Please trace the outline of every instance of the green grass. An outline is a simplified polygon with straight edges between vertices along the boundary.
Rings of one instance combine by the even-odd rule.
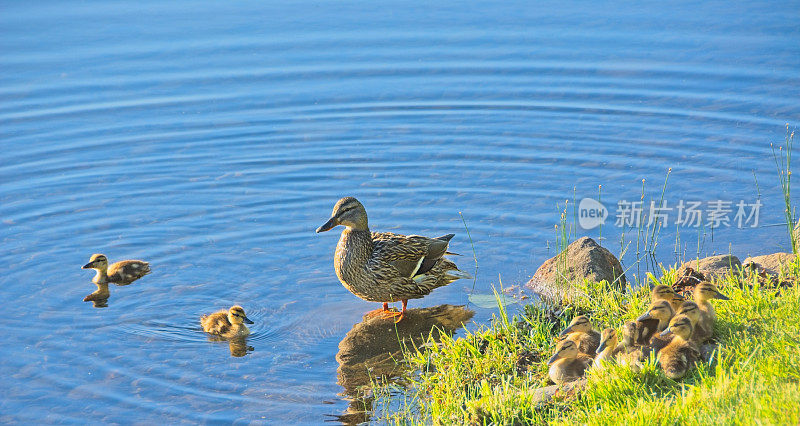
[[[407,377],[412,386],[400,392],[376,386],[374,390],[377,421],[393,424],[628,424],[800,424],[800,288],[776,289],[762,287],[755,281],[738,274],[719,279],[718,285],[731,301],[714,300],[718,315],[715,333],[719,346],[710,363],[701,362],[680,382],[666,378],[653,360],[637,373],[617,365],[603,371],[591,371],[587,387],[576,395],[567,395],[546,403],[533,404],[533,390],[548,384],[546,360],[555,348],[555,337],[574,315],[584,313],[590,316],[596,329],[616,327],[642,313],[650,300],[645,288],[622,294],[606,283],[583,283],[588,299],[555,312],[528,306],[522,314],[509,319],[502,308],[492,323],[457,339],[445,337],[440,344],[407,350],[406,359],[414,373]],[[677,278],[674,269],[665,271],[660,279],[650,276],[650,281],[671,284]],[[800,266],[794,264],[786,277],[795,280],[800,279]],[[517,367],[518,358],[534,359],[527,369]]]

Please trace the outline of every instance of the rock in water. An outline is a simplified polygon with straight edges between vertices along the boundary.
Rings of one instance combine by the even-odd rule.
[[[589,237],[582,237],[569,245],[565,251],[544,262],[525,286],[549,301],[558,303],[568,301],[578,295],[573,284],[581,282],[585,279],[597,282],[601,281],[616,282],[616,286],[621,289],[625,287],[627,283],[619,260],[608,250],[602,247]]]

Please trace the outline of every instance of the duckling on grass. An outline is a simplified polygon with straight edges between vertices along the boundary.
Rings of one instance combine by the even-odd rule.
[[[712,327],[708,330],[713,330],[713,325],[716,320],[716,315],[714,307],[709,301],[713,299],[730,300],[727,296],[721,293],[713,283],[706,281],[700,283],[694,288],[693,295],[694,301],[698,306],[704,318],[703,319],[705,325],[709,325]]]
[[[674,380],[684,377],[688,371],[700,357],[699,350],[689,339],[693,331],[690,319],[685,315],[678,315],[671,320],[668,327],[660,334],[664,336],[671,334],[674,336],[668,345],[659,351],[658,360],[666,376]]]
[[[693,327],[693,332],[690,339],[693,342],[699,345],[703,344],[712,337],[713,329],[713,322],[709,321],[710,319],[703,315],[697,303],[690,301],[685,301],[680,308],[676,315],[686,315],[690,320]]]
[[[601,333],[601,339],[599,347],[597,349],[597,353],[593,363],[593,368],[602,368],[604,364],[617,362],[618,356],[627,353],[627,348],[624,344],[620,344],[616,330],[612,328],[606,328]]]
[[[662,300],[669,302],[674,312],[678,310],[685,299],[682,295],[678,294],[672,287],[665,285],[657,285],[652,289],[651,294],[651,302]]]
[[[561,332],[559,339],[566,339],[574,341],[577,345],[578,351],[591,357],[595,355],[601,339],[600,333],[594,330],[588,316],[582,315],[573,319],[568,327]]]
[[[591,357],[581,353],[579,353],[578,346],[573,340],[565,339],[558,343],[555,354],[548,360],[549,370],[549,376],[552,381],[557,384],[561,384],[579,379],[584,376],[586,370],[591,367],[593,361]]]
[[[106,283],[110,282],[120,284],[128,284],[150,273],[151,272],[149,263],[139,260],[124,260],[109,265],[107,257],[102,254],[93,254],[87,264],[82,267],[82,269],[95,269],[97,272],[93,280],[94,284]]]
[[[241,306],[235,305],[228,310],[224,310],[208,315],[203,316],[200,321],[204,331],[211,334],[221,336],[227,338],[243,337],[249,335],[250,331],[245,324],[254,324],[245,314],[244,310]]]

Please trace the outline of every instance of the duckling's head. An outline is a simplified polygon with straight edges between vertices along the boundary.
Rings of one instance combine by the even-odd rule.
[[[344,197],[337,202],[333,209],[331,217],[326,223],[319,227],[316,231],[318,233],[327,231],[339,225],[342,225],[352,229],[361,230],[368,230],[368,222],[366,210],[360,202],[355,197]]]
[[[249,324],[253,324],[255,323],[246,317],[244,309],[240,306],[236,305],[230,308],[228,314],[228,319],[231,324],[240,324],[244,323]]]
[[[683,296],[677,294],[673,288],[669,286],[665,285],[658,285],[652,289],[651,294],[651,301],[662,300],[670,301],[675,300],[684,300]]]
[[[622,331],[622,339],[624,344],[628,347],[633,347],[637,338],[637,327],[635,321],[628,321],[624,323]]]
[[[556,350],[555,354],[548,360],[548,365],[552,364],[560,359],[569,359],[577,357],[578,353],[578,348],[575,342],[565,339],[558,344]]]
[[[665,336],[671,332],[685,340],[688,340],[692,333],[693,329],[692,323],[689,317],[685,315],[677,315],[671,320],[669,325],[661,334],[661,336]]]
[[[605,328],[601,333],[601,338],[600,343],[596,351],[598,353],[602,352],[605,348],[616,348],[618,341],[617,331],[612,328]]]
[[[685,301],[681,306],[676,315],[685,315],[695,324],[699,321],[701,317],[701,313],[699,307],[695,302],[691,301]]]
[[[592,327],[588,317],[584,315],[580,315],[582,316],[575,317],[567,328],[563,330],[560,336],[565,336],[570,333],[575,332],[583,332],[585,333],[591,331]]]
[[[637,319],[639,321],[643,321],[650,318],[654,318],[663,321],[669,320],[674,314],[674,312],[669,302],[664,300],[660,300],[654,302],[649,306],[648,311]]]
[[[693,295],[695,300],[701,302],[701,303],[714,298],[718,299],[727,300],[730,298],[721,293],[713,283],[706,281],[700,283],[695,287]]]
[[[106,256],[102,254],[93,254],[91,257],[89,262],[82,267],[82,269],[89,269],[106,270],[108,267],[108,261]]]

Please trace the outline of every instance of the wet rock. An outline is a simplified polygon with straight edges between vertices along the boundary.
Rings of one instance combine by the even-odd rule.
[[[742,265],[740,261],[736,256],[730,255],[718,255],[690,261],[682,264],[678,271],[679,275],[683,276],[687,268],[692,268],[696,271],[701,273],[708,279],[717,276],[722,276],[733,270],[739,269]]]
[[[532,399],[534,404],[551,401],[555,396],[566,398],[574,396],[586,386],[587,382],[586,377],[572,382],[565,383],[562,385],[554,385],[538,388],[534,390]]]
[[[779,252],[773,254],[750,257],[746,258],[743,263],[745,267],[760,275],[765,275],[778,276],[782,268],[794,261],[795,257],[792,253]]]
[[[619,260],[608,250],[602,247],[589,237],[583,237],[569,245],[565,251],[544,262],[525,286],[549,301],[558,302],[566,302],[580,295],[573,285],[586,279],[597,282],[602,281],[615,282],[621,290],[627,283]]]

